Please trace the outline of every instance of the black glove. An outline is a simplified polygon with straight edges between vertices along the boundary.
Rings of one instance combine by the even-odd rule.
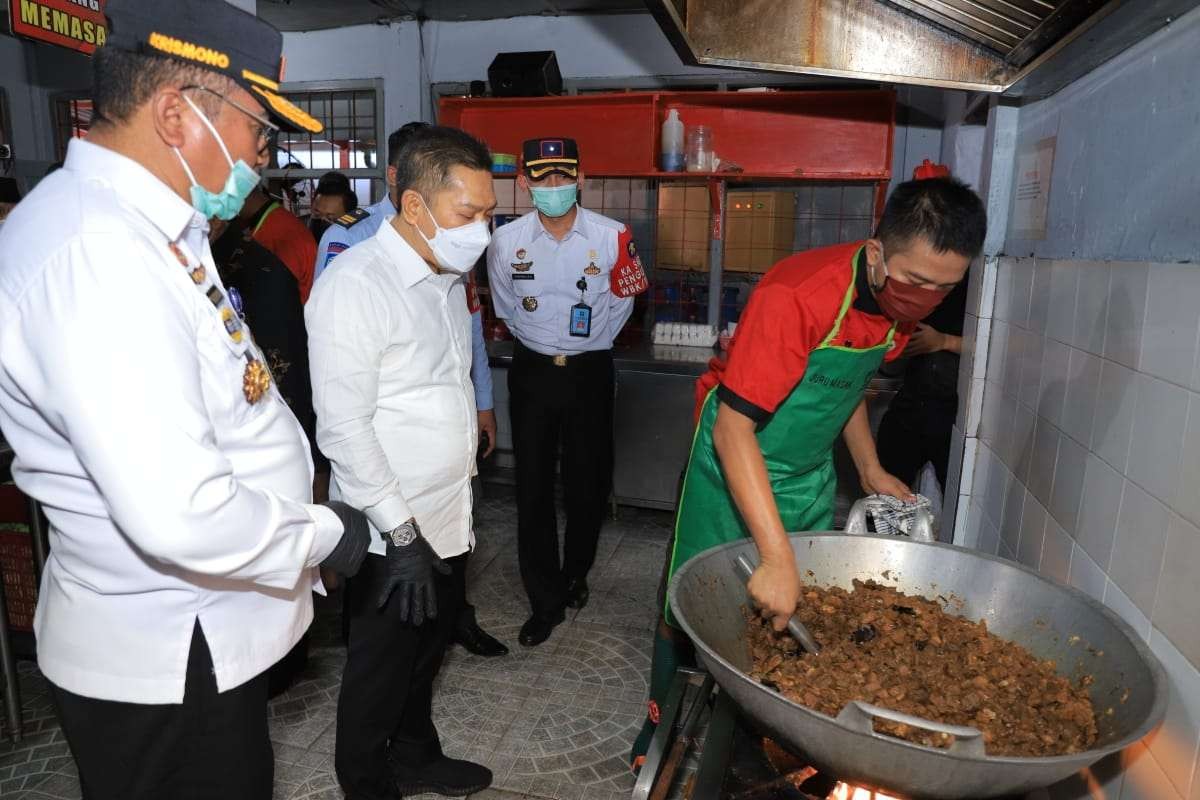
[[[418,532],[415,539],[405,546],[398,546],[389,540],[387,544],[386,557],[387,580],[378,602],[379,610],[383,609],[395,592],[395,602],[399,603],[400,620],[420,626],[426,619],[434,619],[437,615],[437,598],[434,571],[448,576],[452,569],[437,555],[424,537]]]
[[[320,566],[337,572],[347,577],[353,577],[358,571],[370,545],[371,535],[368,519],[363,513],[340,501],[330,501],[321,504],[336,513],[343,525],[343,534],[338,544],[322,562]]]

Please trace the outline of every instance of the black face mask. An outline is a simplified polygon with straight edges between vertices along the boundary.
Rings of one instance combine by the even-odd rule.
[[[318,243],[319,243],[325,231],[330,227],[331,223],[319,218],[310,218],[308,228]]]

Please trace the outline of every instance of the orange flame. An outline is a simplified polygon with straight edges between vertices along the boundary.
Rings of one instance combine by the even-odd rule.
[[[843,782],[839,782],[835,787],[832,793],[828,796],[828,800],[900,800],[902,799],[887,794],[860,787],[855,787]]]

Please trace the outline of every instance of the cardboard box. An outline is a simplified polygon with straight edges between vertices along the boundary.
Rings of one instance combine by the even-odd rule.
[[[682,229],[683,233],[682,241],[687,245],[704,246],[706,249],[709,245],[711,232],[708,215],[691,212],[685,212]]]
[[[729,271],[742,272],[750,270],[751,254],[751,250],[747,248],[735,248],[731,249],[726,247],[723,256],[723,269]]]

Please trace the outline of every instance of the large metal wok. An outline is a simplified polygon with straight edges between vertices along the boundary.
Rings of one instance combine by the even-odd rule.
[[[840,780],[912,797],[958,799],[1017,794],[1050,785],[1147,735],[1163,718],[1167,696],[1164,673],[1159,662],[1125,622],[1082,592],[1062,586],[1018,565],[966,549],[887,536],[851,536],[832,532],[791,536],[800,575],[820,585],[850,587],[853,579],[872,579],[911,594],[952,599],[947,610],[973,620],[986,619],[989,630],[1058,663],[1059,672],[1075,679],[1087,673],[1095,677],[1090,692],[1098,714],[1099,738],[1092,750],[1050,758],[991,757],[983,754],[982,741],[972,730],[930,724],[921,726],[958,735],[948,751],[925,747],[873,732],[872,718],[890,713],[866,704],[850,704],[836,719],[798,705],[749,678],[750,658],[744,639],[745,623],[741,609],[749,600],[735,561],[741,553],[757,558],[750,540],[715,547],[686,562],[670,582],[669,601],[677,620],[694,641],[700,660],[737,705],[781,744],[797,749]]]

